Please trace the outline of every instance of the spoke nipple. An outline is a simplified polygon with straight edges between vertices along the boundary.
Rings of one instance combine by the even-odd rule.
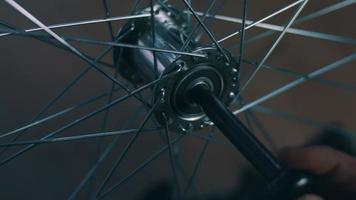
[[[160,93],[161,96],[160,101],[161,103],[165,103],[165,101],[166,89],[165,88],[161,88]]]
[[[130,31],[134,31],[135,29],[135,23],[131,23],[130,30]]]
[[[229,97],[230,99],[234,99],[236,95],[234,92],[230,92],[229,95]]]
[[[193,130],[193,124],[191,123],[189,123],[184,126],[181,124],[178,125],[178,131],[185,134],[188,133]]]
[[[236,68],[232,68],[232,73],[234,74],[238,73],[238,70]]]
[[[184,61],[180,60],[178,61],[177,62],[177,66],[181,69],[185,71],[187,70],[186,63]]]
[[[163,119],[166,123],[167,125],[172,123],[171,117],[170,119],[165,112],[161,112],[161,115]]]
[[[206,117],[203,119],[203,123],[201,125],[202,128],[208,126],[212,126],[215,124],[211,121],[210,120],[208,117]]]

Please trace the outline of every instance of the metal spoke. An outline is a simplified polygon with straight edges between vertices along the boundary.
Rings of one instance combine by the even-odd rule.
[[[197,57],[201,57],[205,58],[206,56],[207,55],[197,53],[193,53],[189,52],[178,51],[166,49],[162,49],[144,46],[128,44],[124,43],[111,42],[96,40],[84,38],[78,38],[74,39],[68,38],[68,40],[72,40],[72,41],[90,44],[100,45],[118,47],[125,48],[129,48],[146,50],[151,51],[164,53],[168,53],[182,55],[192,56]]]
[[[45,43],[62,50],[69,52],[71,52],[68,48],[52,38],[52,37],[47,34],[41,33],[29,33],[23,32],[19,29],[14,26],[0,20],[0,25],[1,25],[7,28],[8,29],[1,29],[0,27],[0,31],[5,31],[10,32],[15,35],[23,36],[27,36],[35,39]],[[113,65],[103,61],[99,60],[96,61],[96,62],[104,66],[113,67]],[[73,40],[80,39],[80,37],[76,36],[75,37],[71,36],[69,37]],[[94,60],[94,58],[93,58],[88,55],[83,53],[84,55],[90,59]]]
[[[77,109],[87,105],[91,103],[99,100],[111,94],[109,93],[102,93],[102,94],[92,97],[81,102],[76,105],[63,109],[62,110],[52,114],[48,116],[41,119],[39,119],[26,125],[11,131],[4,133],[0,134],[0,138],[2,138],[7,137],[12,135],[29,129],[39,125],[43,123],[61,116]],[[119,90],[115,90],[115,92],[117,91]]]
[[[105,109],[103,116],[100,129],[102,130],[100,131],[104,131],[106,130],[109,114],[111,109],[110,108],[106,110]],[[98,163],[101,155],[102,138],[100,138],[96,141],[97,145],[96,161],[95,164]],[[112,22],[108,20],[107,25],[108,31],[112,42],[115,42],[115,36],[113,31]],[[102,0],[102,3],[104,8],[105,18],[109,18],[111,17],[109,9],[107,0]],[[88,192],[88,196],[91,197],[92,195],[93,188],[93,184],[95,177],[96,173],[94,173],[91,177],[89,181],[90,188]],[[116,85],[112,82],[110,90],[110,95],[109,95],[107,100],[107,104],[112,102],[113,94]],[[118,75],[118,67],[115,67],[115,71],[114,78],[117,79]],[[78,189],[79,188],[81,188],[79,183]],[[119,58],[120,60],[121,55],[120,53]]]
[[[52,25],[46,26],[50,29],[55,29],[68,27],[84,25],[100,23],[116,21],[118,20],[142,18],[150,17],[150,15],[146,13],[147,14],[142,14],[125,16],[111,17],[112,18],[95,19],[82,21],[69,23],[59,24]],[[42,27],[37,27],[39,28],[34,28],[22,30],[23,31],[27,33],[46,30]],[[6,33],[0,33],[0,37],[10,35],[14,34],[12,32],[8,32]],[[10,2],[13,0],[7,0]]]
[[[213,137],[213,129],[211,129],[210,131],[209,129],[209,134],[206,140],[205,141],[203,148],[198,157],[194,165],[193,170],[188,180],[188,182],[184,190],[184,195],[183,197],[187,198],[191,189],[193,185],[193,183],[204,156],[205,155],[211,140]]]
[[[46,111],[52,107],[56,102],[60,100],[60,98],[66,94],[69,90],[70,89],[87,73],[89,72],[92,67],[93,66],[88,66],[82,70],[77,76],[68,82],[62,90],[54,97],[34,116],[30,122],[31,123],[40,120],[40,119]],[[105,49],[94,59],[94,62],[100,62],[100,61],[111,49],[111,47],[109,47]],[[23,133],[24,132],[19,132],[12,140],[12,142],[17,140]],[[3,154],[6,150],[7,148],[5,147],[0,153],[1,154]],[[7,26],[7,27],[12,28],[14,28],[8,25]],[[66,48],[63,49],[67,50]],[[123,34],[124,35],[128,33]]]
[[[145,118],[140,125],[138,129],[134,135],[127,144],[124,148],[119,157],[115,161],[114,163],[105,177],[103,182],[100,185],[96,193],[96,197],[100,196],[103,190],[112,176],[120,165],[123,159],[124,159],[128,152],[131,148],[134,143],[140,135],[141,134],[144,127],[149,120],[156,109],[157,107],[160,103],[158,100],[155,104],[149,111]],[[72,196],[68,199],[73,199]]]
[[[220,52],[221,53],[223,54],[226,59],[228,58],[224,51],[213,35],[208,28],[200,18],[194,10],[187,0],[182,0],[187,7],[201,26],[208,35],[213,42],[216,46]]]
[[[331,125],[333,124],[317,121],[315,120],[304,116],[300,116],[293,114],[292,113],[274,109],[275,108],[270,108],[258,105],[254,107],[253,106],[252,110],[262,113],[266,114],[291,121],[294,122],[311,126],[315,127],[320,128],[330,127],[340,131],[347,132],[354,135],[356,132],[355,130],[353,130],[337,126]]]
[[[345,0],[326,7],[310,14],[302,17],[298,19],[293,23],[296,25],[305,22],[318,17],[331,13],[340,9],[351,5],[355,3],[356,3],[356,1],[354,0]],[[246,43],[250,43],[268,36],[275,33],[275,31],[274,30],[270,30],[253,37],[252,38],[247,40]]]
[[[94,177],[95,176],[98,169],[101,164],[114,148],[119,140],[119,136],[116,136],[110,143],[107,147],[101,154],[102,155],[98,155],[95,163],[75,189],[71,195],[72,196],[76,196],[76,193],[79,193],[86,183],[89,181],[90,187],[90,191],[89,196],[91,199],[92,193],[93,185],[92,185]],[[127,31],[123,33],[120,29],[118,32],[113,38],[115,38],[115,41],[119,41],[124,35],[125,37],[128,32]],[[142,0],[136,0],[133,7],[132,8],[129,12],[131,16],[141,1]],[[139,106],[139,110],[137,111],[135,115],[132,115],[125,124],[131,123],[136,116],[138,115],[141,110]],[[110,93],[112,94],[113,89],[115,89],[115,85],[113,82],[112,84]],[[111,29],[111,24],[107,24],[109,25],[109,30],[112,36],[113,33]],[[108,104],[112,102],[112,96],[110,96],[108,100]],[[105,114],[103,120],[105,120],[108,115],[108,111],[107,110]],[[115,73],[115,79],[117,76],[118,68],[116,68]],[[108,17],[108,9],[106,9],[106,14]],[[104,5],[106,8],[106,1],[104,0]],[[112,49],[111,45],[106,49]],[[121,53],[118,58],[121,59]],[[98,150],[100,150],[100,146],[98,146]]]
[[[111,103],[104,106],[86,115],[75,120],[63,127],[55,131],[48,134],[44,137],[41,138],[42,140],[47,139],[54,136],[63,131],[78,124],[83,121],[90,118],[119,103],[131,97],[145,89],[149,88],[158,83],[161,79],[156,79],[156,80],[141,87],[133,91],[128,94],[113,101]],[[5,159],[0,162],[0,166],[1,166],[20,155],[36,146],[34,143],[33,145],[29,145],[21,150],[20,150],[12,155]]]
[[[150,20],[152,28],[152,33],[151,31],[152,37],[152,47],[155,48],[156,44],[156,32],[155,34],[156,29],[154,15],[155,15],[154,12],[155,12],[154,9],[154,0],[150,0]],[[157,76],[158,72],[157,59],[156,52],[153,52],[153,60],[155,73]]]
[[[7,143],[2,143],[1,142],[0,147],[11,146],[18,146],[32,144],[37,144],[54,143],[67,142],[71,142],[80,140],[81,141],[87,139],[94,139],[99,138],[110,137],[120,135],[127,135],[132,134],[138,131],[138,129],[128,129],[126,130],[113,131],[105,132],[93,133],[87,134],[83,134],[72,136],[61,137],[48,139],[38,140],[30,140],[22,141]],[[160,130],[156,128],[152,128],[150,129],[144,129],[140,132],[154,132]]]
[[[193,136],[191,137],[196,138],[202,140],[210,140],[210,142],[216,144],[221,145],[225,147],[227,147],[234,151],[236,151],[236,147],[231,143],[226,140],[217,138],[209,138],[208,136],[201,134],[195,133],[191,133],[193,134],[189,134],[189,136]]]
[[[295,2],[273,13],[255,22],[249,21],[251,20],[246,20],[246,23],[249,24],[244,30],[247,30],[277,15],[291,8],[304,2],[306,1],[304,0],[299,0]],[[241,33],[238,31],[236,32],[235,32],[226,36],[218,41],[220,43]],[[227,20],[227,19],[231,20],[235,20],[235,23],[237,18],[228,17],[224,16],[217,15],[213,17],[217,19],[222,19]],[[241,24],[243,20],[240,19],[239,21]]]
[[[177,170],[177,166],[173,150],[173,146],[171,144],[171,140],[169,131],[168,122],[166,118],[165,120],[165,128],[164,128],[166,140],[168,147],[170,164],[171,166],[173,175],[176,188],[177,199],[181,199],[182,198],[181,187],[180,188],[179,178]]]
[[[77,195],[88,182],[93,180],[93,179],[96,174],[99,167],[102,163],[112,151],[119,141],[119,136],[116,136],[105,149],[101,154],[96,161],[92,166],[78,185],[75,189],[70,196],[77,196]],[[129,118],[127,120],[124,124],[127,124],[123,126],[125,127],[130,127],[128,126],[133,124],[135,117],[136,119],[138,115],[142,109],[138,109],[136,113]],[[136,129],[135,132],[137,131]],[[90,196],[91,198],[91,193]]]
[[[190,33],[186,40],[182,46],[180,50],[182,51],[186,49],[186,48],[194,37],[197,31],[199,31],[201,27],[199,24],[196,24],[195,26]],[[211,10],[214,6],[216,2],[216,0],[213,0],[213,1],[208,8],[204,13],[204,15],[202,17],[202,21],[204,24],[207,15]]]
[[[108,6],[107,0],[102,0],[102,3],[104,7],[105,17],[105,19],[111,18],[110,12]],[[115,36],[113,31],[112,22],[113,21],[109,21],[105,22],[107,23],[109,33],[112,41],[116,40],[115,39]],[[132,17],[131,19],[133,19]]]
[[[247,0],[244,0],[243,7],[243,15],[241,27],[239,32],[241,32],[240,40],[240,44],[239,53],[240,53],[238,57],[238,63],[241,69],[243,54],[244,47],[245,33],[246,18],[247,14]]]
[[[299,7],[293,16],[289,21],[287,25],[284,27],[282,32],[281,33],[270,48],[259,64],[253,72],[248,78],[246,82],[244,83],[240,89],[238,94],[236,95],[237,97],[240,96],[243,91],[244,91],[254,78],[259,70],[269,57],[277,46],[285,34],[286,32],[293,23],[294,21],[298,16],[308,2],[308,0],[304,0],[304,1]]]
[[[225,5],[229,0],[220,0],[218,6],[216,6],[216,7],[211,13],[213,13],[206,16],[211,16],[213,17],[209,17],[205,20],[206,22],[204,23],[208,26],[210,25],[212,20],[215,15],[221,11],[221,9],[223,9]],[[195,39],[198,43],[202,37],[203,33],[200,28],[200,30],[198,30],[198,33],[196,38]],[[201,16],[201,15],[198,11],[197,14]],[[209,13],[211,12],[207,12]]]
[[[318,77],[311,79],[311,81],[317,82],[323,85],[340,89],[355,93],[356,93],[356,86],[351,85],[349,84],[336,81]],[[277,72],[282,73],[286,75],[299,78],[304,77],[308,76],[307,75],[306,73],[303,73],[280,67],[274,66],[272,66],[268,64],[265,64],[261,67],[264,69],[271,70]],[[255,67],[258,66],[258,63],[254,61],[244,59],[243,62],[247,64],[251,65]]]
[[[355,45],[356,43],[356,39],[354,38],[325,33],[306,30],[294,28],[289,28],[286,32],[291,34],[298,35],[306,37],[319,39],[323,40],[349,44]],[[246,43],[249,43],[257,40],[258,39],[265,37],[268,35],[270,35],[275,32],[282,32],[284,26],[266,23],[261,22],[259,23],[254,22],[247,19],[246,23],[251,25],[246,27],[246,29],[249,27],[257,27],[267,29],[273,32],[266,32],[256,36],[246,41]],[[243,20],[238,18],[229,17],[223,16],[215,16],[216,19],[218,19],[222,20],[241,24]],[[218,42],[222,42],[240,33],[240,31],[238,31],[219,40]],[[240,45],[233,45],[235,46],[228,48],[231,49],[238,47]]]
[[[302,77],[283,86],[275,90],[270,93],[247,104],[241,108],[233,112],[235,115],[245,111],[254,107],[255,106],[260,104],[270,99],[287,91],[309,80],[319,76],[327,72],[337,68],[343,65],[353,61],[356,59],[356,53],[354,53],[339,60],[335,62],[325,66],[308,74],[304,77]]]
[[[55,33],[26,10],[13,0],[6,0],[6,2],[34,23],[45,30],[45,31],[58,41],[69,49],[77,56],[84,61],[90,65],[101,74],[108,78],[109,79],[113,82],[114,82],[118,85],[128,93],[130,92],[130,90],[117,80],[104,72],[103,70],[99,68],[95,62],[87,57],[81,52],[77,49],[71,45],[65,40]],[[136,98],[143,103],[146,104],[146,102],[140,98],[135,95],[135,99]]]
[[[249,123],[251,123],[250,120],[254,122],[253,123],[258,129],[264,138],[268,143],[269,144],[271,149],[273,152],[277,152],[277,145],[273,140],[270,133],[267,132],[266,129],[261,122],[255,115],[253,111],[254,110],[246,110],[248,111],[244,112],[246,118]],[[245,100],[241,97],[239,99],[242,107],[246,104]]]
[[[61,37],[67,41],[72,41],[82,43],[99,45],[103,46],[116,47],[126,48],[139,49],[151,51],[156,52],[167,53],[174,54],[191,56],[198,57],[206,57],[206,55],[197,53],[179,51],[149,47],[145,46],[135,45],[123,43],[105,41],[94,39],[74,36],[68,36],[62,35]],[[52,39],[51,36],[43,34],[36,34],[23,32],[19,32],[19,30],[15,30],[17,31],[11,31],[11,33],[19,35],[25,35],[38,37]],[[117,42],[120,39],[116,39]]]
[[[99,196],[98,195],[97,199],[102,199],[106,197],[108,195],[115,190],[119,189],[121,185],[128,181],[129,180],[138,173],[140,172],[148,165],[153,161],[155,160],[166,151],[169,149],[168,145],[164,145],[162,148],[155,153],[153,154],[136,168],[129,174],[123,178],[117,183],[112,186],[106,190]],[[179,135],[178,137],[171,141],[171,143],[172,145],[179,141],[180,141],[183,136],[184,135]]]

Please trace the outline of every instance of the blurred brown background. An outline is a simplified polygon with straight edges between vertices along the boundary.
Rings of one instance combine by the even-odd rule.
[[[74,55],[28,37],[9,36],[0,38],[0,132],[4,133],[21,126],[25,124],[78,73],[85,68],[86,64]],[[98,150],[96,140],[87,140],[80,142],[72,142],[40,145],[3,166],[0,167],[0,199],[65,199],[71,193],[95,161]],[[346,128],[356,131],[356,96],[355,61],[321,76],[349,85],[349,90],[335,88],[311,81],[295,88],[266,102],[262,106],[309,118],[322,123],[340,123]],[[307,73],[340,59],[356,51],[355,45],[346,44],[287,34],[268,60],[267,64],[303,73]],[[239,184],[240,170],[248,165],[244,159],[217,131],[214,140],[209,146],[196,179],[196,189],[201,193],[206,193],[229,190]],[[104,17],[103,5],[101,1],[57,1],[53,0],[41,1],[19,1],[20,4],[47,25]],[[255,111],[256,116],[262,123],[279,150],[284,147],[304,144],[319,132],[320,127],[296,122]],[[107,199],[133,199],[138,197],[147,187],[162,180],[171,180],[172,176],[167,152],[114,193]],[[356,28],[354,23],[356,6],[353,5],[293,27],[355,38]],[[110,90],[112,82],[92,69],[87,75],[56,104],[47,114],[55,112],[72,105],[81,100]],[[149,133],[141,136],[110,183],[115,183],[164,144],[159,134]],[[246,100],[251,101],[295,79],[280,72],[262,69],[243,95]],[[22,139],[36,139],[93,110],[106,103],[108,99],[103,99],[84,108],[26,132]],[[129,100],[113,108],[110,112],[107,130],[115,130],[138,110],[142,110],[136,121],[129,127],[137,127],[144,113],[136,100]],[[58,34],[87,37],[103,40],[110,40],[106,23],[55,30]],[[255,21],[293,2],[289,1],[277,0],[273,1],[248,1],[248,19]],[[181,147],[183,164],[189,173],[205,142],[192,136],[185,136]],[[0,4],[0,19],[20,28],[29,28],[35,26],[3,1]],[[245,51],[245,57],[259,62],[278,35],[274,34],[266,38],[247,45]],[[103,115],[101,114],[59,135],[62,136],[99,132]],[[128,136],[122,136],[118,145],[100,169],[93,183],[94,187],[99,183],[128,140]],[[216,37],[220,38],[239,29],[240,25],[221,21],[213,21],[209,26]],[[108,0],[111,16],[120,16],[127,15],[133,1],[116,1]],[[229,0],[219,14],[240,18],[242,14],[242,1],[233,1]],[[302,16],[338,2],[329,0],[311,0],[300,16]],[[105,47],[72,43],[86,53],[94,57]],[[292,9],[271,19],[266,23],[283,24],[287,22],[295,11]],[[207,0],[193,0],[193,7],[203,12],[208,7]],[[246,37],[250,38],[264,30],[256,27],[246,32]],[[245,63],[242,67],[242,80],[246,80],[246,76],[251,67]],[[222,45],[228,47],[239,42],[239,37],[234,37]],[[88,184],[80,194],[81,200],[88,197]],[[255,126],[254,131],[266,144],[270,145]],[[102,140],[100,149],[103,150],[112,138]],[[113,22],[116,31],[125,21]],[[183,8],[182,2],[170,1],[179,8]],[[2,158],[20,148],[16,147],[10,149]],[[112,62],[111,54],[103,59],[108,62]],[[142,0],[142,8],[150,2]],[[114,74],[111,69],[104,68],[107,73]],[[232,54],[238,55],[235,49]],[[125,94],[118,92],[117,96]],[[209,41],[204,37],[203,42]]]

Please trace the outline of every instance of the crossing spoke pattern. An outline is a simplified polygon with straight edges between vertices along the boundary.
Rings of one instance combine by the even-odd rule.
[[[259,119],[261,114],[319,128],[331,127],[336,130],[356,136],[356,131],[351,128],[338,126],[291,112],[287,109],[277,109],[265,103],[291,91],[292,89],[309,82],[315,82],[327,88],[336,88],[338,92],[343,91],[352,95],[356,94],[356,84],[322,76],[327,73],[356,62],[356,53],[349,50],[356,45],[356,38],[352,35],[339,35],[332,29],[322,32],[293,26],[310,21],[355,5],[355,0],[338,1],[307,13],[308,0],[297,0],[273,9],[271,13],[256,19],[253,15],[252,1],[244,0],[239,2],[228,0],[204,0],[204,5],[195,0],[168,1],[170,0],[128,1],[132,6],[125,14],[117,14],[111,0],[101,0],[101,15],[97,17],[87,17],[63,23],[46,23],[45,17],[40,17],[39,9],[23,6],[27,4],[13,0],[4,0],[4,5],[23,17],[25,22],[32,25],[20,25],[0,16],[0,43],[23,37],[39,43],[44,43],[86,64],[54,94],[29,120],[14,128],[0,131],[0,169],[6,169],[5,165],[34,148],[49,145],[77,144],[87,141],[96,141],[96,149],[91,162],[70,192],[66,195],[66,199],[78,199],[85,191],[90,199],[103,199],[120,191],[125,184],[144,171],[149,165],[162,156],[166,156],[164,167],[168,169],[173,187],[171,198],[176,199],[188,199],[193,196],[193,192],[199,195],[200,189],[196,179],[203,167],[202,163],[208,150],[213,149],[210,144],[217,144],[225,148],[236,150],[234,146],[226,140],[214,136],[215,125],[206,118],[199,131],[182,134],[171,129],[172,119],[164,117],[165,113],[157,113],[158,108],[164,99],[159,97],[157,90],[161,83],[181,72],[182,68],[172,71],[159,73],[161,55],[173,55],[179,58],[195,60],[210,58],[201,50],[205,47],[214,49],[229,62],[228,49],[233,54],[240,69],[251,71],[244,77],[240,73],[238,79],[247,81],[239,83],[239,90],[232,97],[233,103],[229,106],[237,117],[242,114],[248,128],[261,135],[273,152],[278,152],[278,144],[274,140],[273,130],[263,121]],[[310,39],[329,41],[327,44],[345,45],[347,53],[328,64],[317,64],[318,68],[307,73],[274,64],[270,58],[272,54],[278,53],[279,44],[287,34],[299,36]],[[129,79],[123,75],[121,70],[126,67],[117,64],[129,57],[122,52],[127,51],[142,51],[152,58],[155,74],[154,78],[142,84],[131,83]],[[182,15],[175,20],[186,20],[183,27],[189,27],[189,31],[175,38],[181,46],[167,49],[160,37],[160,21],[155,18],[161,12],[157,7],[167,10],[170,16],[178,9],[182,11]],[[104,77],[104,81],[110,84],[103,90],[90,97],[65,106],[59,104],[70,94],[74,94],[74,88],[90,76],[91,72]],[[261,96],[250,100],[245,91],[259,73],[269,73],[295,79]],[[117,180],[117,174],[123,174],[124,162],[129,159],[129,152],[136,153],[134,148],[140,148],[136,141],[146,137],[161,139],[162,146]],[[147,22],[151,28],[147,37],[151,39],[149,44],[144,45],[127,42],[137,25],[141,21]],[[201,140],[203,149],[195,148],[188,149],[198,152],[189,173],[186,169],[183,141],[188,140]],[[66,30],[95,27],[101,23],[107,39],[99,39],[94,36],[84,36],[79,34],[69,35]],[[251,47],[260,40],[274,34],[271,45],[266,47],[261,59],[250,58]],[[95,131],[79,131],[75,129],[97,118]],[[74,114],[78,114],[70,122],[66,122],[55,129],[44,130],[40,128],[68,118],[72,119]],[[231,5],[240,15],[227,16],[224,12],[229,10]],[[274,18],[288,15],[288,10],[292,14],[283,21],[273,22]],[[225,23],[234,28],[221,30],[219,23]],[[89,48],[100,49],[99,53],[91,54]],[[347,30],[352,25],[341,20]],[[114,115],[121,116],[120,120],[111,120]],[[110,162],[110,167],[103,169],[106,162]],[[128,139],[121,148],[122,138]],[[250,35],[251,30],[260,31],[256,34]],[[118,57],[111,54],[119,49]],[[130,107],[126,112],[126,102]],[[3,66],[8,69],[15,66]],[[34,52],[37,47],[30,47]],[[117,147],[122,151],[116,152]],[[126,3],[121,1],[115,4]],[[118,107],[123,110],[116,111]]]

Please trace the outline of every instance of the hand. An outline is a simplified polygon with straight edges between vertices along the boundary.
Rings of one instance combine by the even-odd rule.
[[[294,169],[303,170],[317,176],[316,185],[316,192],[321,196],[327,200],[356,200],[356,158],[334,149],[327,146],[311,146],[309,147],[295,148],[282,151],[281,158],[289,168]]]

